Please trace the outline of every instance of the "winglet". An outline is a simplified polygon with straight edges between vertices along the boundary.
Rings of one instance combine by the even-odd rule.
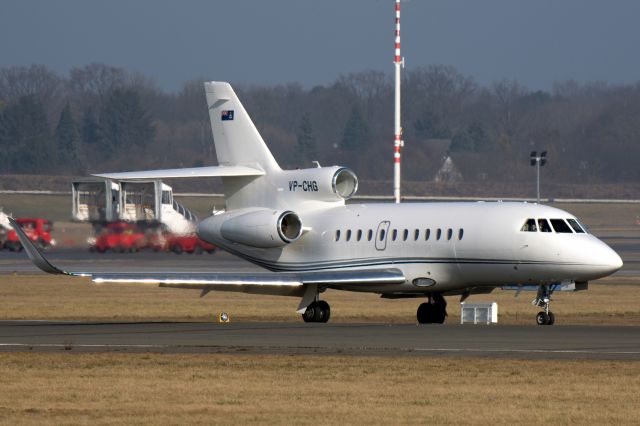
[[[10,217],[8,219],[12,227],[15,231],[23,247],[34,265],[46,273],[53,274],[71,275],[71,274],[54,266],[46,259],[42,253],[33,243],[24,232],[22,228],[17,223],[14,218]]]

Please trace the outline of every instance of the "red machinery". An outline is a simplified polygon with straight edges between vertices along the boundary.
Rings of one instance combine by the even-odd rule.
[[[106,225],[98,234],[95,238],[95,242],[90,246],[90,250],[102,253],[107,251],[122,252],[134,252],[147,247],[147,242],[145,234],[139,230],[137,226],[133,223],[125,222],[113,222]]]
[[[16,221],[21,227],[29,238],[37,247],[44,248],[55,245],[55,240],[51,237],[51,233],[53,225],[52,222],[46,219],[38,218],[17,218]],[[4,243],[4,247],[12,251],[19,251],[23,248],[15,231],[12,229],[6,233],[6,239]]]

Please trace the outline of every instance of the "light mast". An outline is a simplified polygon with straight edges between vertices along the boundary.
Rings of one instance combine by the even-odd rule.
[[[402,138],[401,113],[401,69],[404,65],[404,59],[401,55],[400,40],[400,0],[395,0],[395,54],[394,58],[395,74],[395,97],[394,120],[394,195],[395,203],[400,203],[401,199],[400,189],[401,185],[401,149],[404,145]]]

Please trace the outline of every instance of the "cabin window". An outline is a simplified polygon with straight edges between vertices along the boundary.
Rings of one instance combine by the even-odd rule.
[[[386,232],[383,228],[381,231],[380,229],[379,239],[380,241],[384,241],[385,239]]]
[[[417,229],[415,229],[414,234],[414,241],[418,241],[420,233],[421,232]]]
[[[359,229],[357,232],[357,241],[361,241],[362,235],[362,230]]]
[[[373,235],[373,231],[370,229],[369,228],[367,235],[367,240],[370,241],[372,240]]]
[[[346,235],[345,239],[346,241],[350,241],[351,237],[351,231],[350,229],[346,231]]]
[[[569,218],[569,219],[566,220],[576,233],[585,233],[585,232],[577,221],[574,219]]]
[[[550,219],[550,221],[554,229],[557,233],[573,233],[573,232],[570,226],[562,219]]]
[[[398,233],[397,229],[393,229],[392,234],[392,240],[395,241],[396,241],[398,234]]]
[[[453,231],[450,227],[447,231],[447,240],[451,240],[453,233]]]
[[[552,232],[551,228],[547,220],[545,219],[538,219],[538,225],[540,232]]]
[[[537,228],[535,219],[529,218],[531,219],[527,219],[521,229],[521,231],[526,232],[537,232]]]
[[[403,234],[403,241],[406,241],[408,237],[409,231],[406,229],[404,229]]]
[[[458,232],[458,240],[462,240],[464,235],[464,231],[461,227]]]
[[[335,235],[335,241],[339,241],[340,239],[341,234],[340,230],[336,230]]]
[[[430,229],[426,229],[425,232],[425,241],[428,241],[430,237]]]
[[[438,242],[441,238],[442,232],[440,228],[438,228],[436,232],[436,240],[438,240]]]

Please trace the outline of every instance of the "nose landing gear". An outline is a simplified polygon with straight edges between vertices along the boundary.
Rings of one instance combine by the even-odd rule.
[[[555,322],[555,315],[550,311],[551,293],[552,293],[548,285],[539,285],[537,295],[532,304],[536,306],[542,307],[544,311],[539,312],[536,317],[536,323],[539,325],[553,325]]]

